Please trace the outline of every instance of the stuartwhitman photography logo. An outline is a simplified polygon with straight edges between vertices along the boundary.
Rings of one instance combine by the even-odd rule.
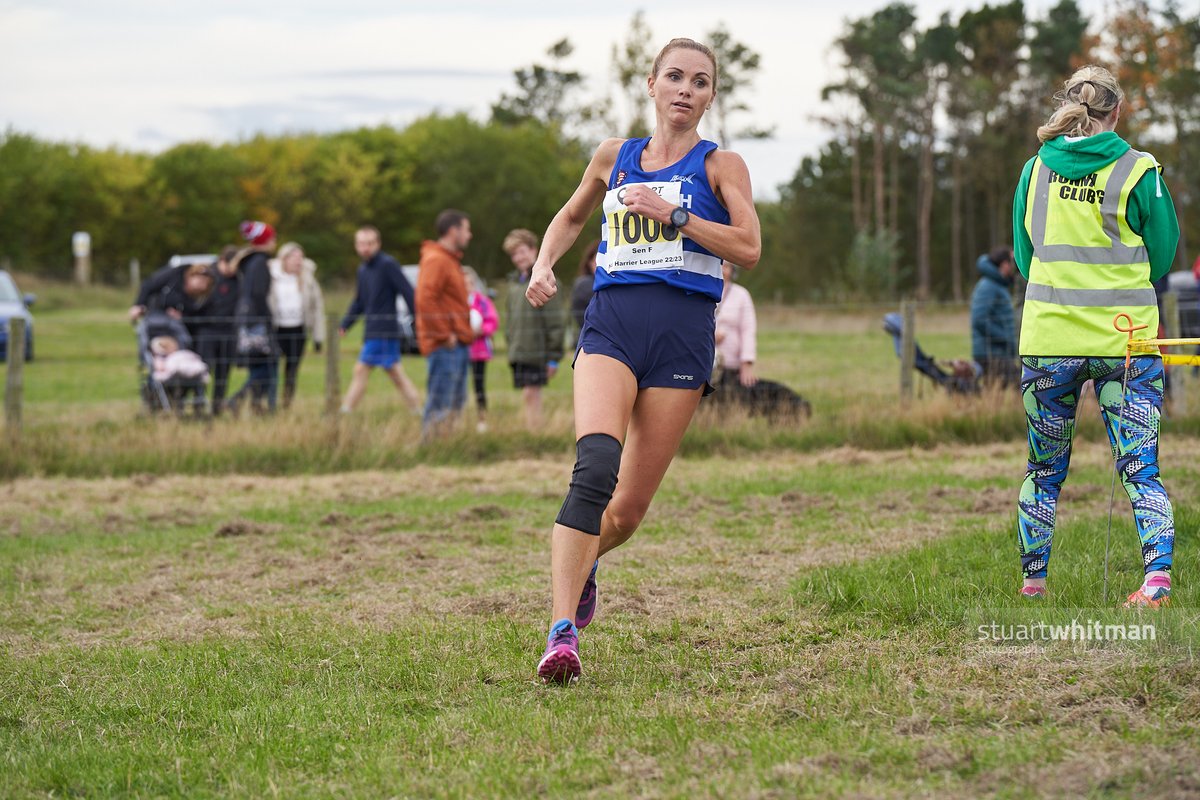
[[[1020,624],[994,622],[977,625],[977,640],[983,641],[1154,641],[1158,638],[1155,624],[1111,624],[1089,619],[1085,622],[1078,620],[1062,624],[1053,624],[1040,621]]]

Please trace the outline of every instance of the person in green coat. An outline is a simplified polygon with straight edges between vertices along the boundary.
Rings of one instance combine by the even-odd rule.
[[[1123,94],[1114,77],[1104,68],[1089,66],[1076,71],[1058,96],[1060,106],[1038,133],[1042,148],[1024,167],[1014,198],[1013,224],[1016,264],[1027,283],[1021,329],[1022,393],[1028,424],[1028,466],[1018,502],[1018,536],[1024,582],[1020,595],[1033,598],[1044,595],[1059,493],[1068,470],[1077,404],[1084,382],[1092,380],[1121,481],[1133,507],[1145,576],[1142,586],[1127,597],[1126,606],[1158,607],[1169,603],[1174,539],[1173,509],[1159,476],[1158,455],[1159,425],[1164,395],[1164,369],[1159,353],[1136,355],[1126,364],[1127,333],[1115,328],[1116,318],[1126,316],[1150,338],[1159,330],[1154,282],[1167,273],[1175,255],[1179,229],[1172,202],[1154,156],[1135,150],[1114,132],[1123,106]]]
[[[566,315],[562,299],[557,296],[543,306],[534,309],[528,302],[525,295],[531,270],[537,258],[539,241],[536,235],[527,229],[515,229],[506,236],[502,245],[517,270],[510,283],[507,297],[506,336],[509,360],[513,375],[514,387],[521,390],[524,422],[528,430],[539,430],[542,424],[542,389],[556,373],[563,354],[566,325]]]

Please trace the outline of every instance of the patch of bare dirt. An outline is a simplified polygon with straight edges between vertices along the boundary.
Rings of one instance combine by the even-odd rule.
[[[1196,766],[1200,752],[1192,743],[1176,741],[1160,746],[1141,743],[1134,748],[1119,739],[1102,738],[1088,742],[1079,747],[1082,752],[1066,753],[1061,760],[1054,758],[1026,766],[1016,773],[1010,769],[988,771],[973,781],[973,787],[986,793],[1001,789],[1011,790],[1015,784],[1025,787],[1032,797],[1051,798],[1112,795],[1162,798],[1166,800],[1193,800],[1200,795],[1200,771]]]
[[[492,504],[484,504],[470,507],[459,512],[458,516],[460,520],[468,522],[475,521],[492,521],[505,519],[512,516],[512,512],[500,506]]]
[[[865,758],[851,754],[827,753],[816,756],[811,756],[774,765],[771,769],[772,776],[783,781],[795,781],[810,780],[815,776],[848,771],[859,773],[865,772],[870,766]]]
[[[110,525],[114,525],[123,517],[143,520],[152,516],[158,523],[180,518],[183,497],[187,505],[213,515],[238,515],[245,507],[284,508],[299,498],[310,504],[365,503],[393,501],[401,506],[408,496],[442,497],[467,491],[482,498],[503,494],[544,492],[560,499],[569,481],[570,464],[564,459],[520,459],[498,466],[493,464],[464,467],[419,466],[403,472],[361,472],[313,476],[226,476],[198,481],[192,476],[139,475],[128,478],[83,479],[65,478],[24,478],[3,485],[5,502],[0,505],[0,526],[11,527],[14,523],[22,534],[63,531],[102,520],[106,514],[118,515]],[[43,519],[32,516],[42,511]]]
[[[1008,486],[989,486],[981,488],[973,488],[958,486],[945,486],[932,488],[928,496],[943,513],[967,513],[985,515],[1016,514],[1019,483]]]
[[[911,458],[910,450],[866,450],[850,446],[844,446],[818,453],[813,460],[817,465],[828,465],[842,467],[901,463]]]
[[[516,592],[493,593],[483,596],[462,598],[457,605],[456,613],[464,615],[488,617],[522,617],[544,613],[545,592],[520,591]]]
[[[975,763],[975,756],[973,750],[969,747],[960,745],[953,747],[941,744],[930,744],[920,750],[916,759],[918,765],[925,770],[934,773],[964,769],[968,768]]]
[[[219,538],[247,536],[260,536],[272,534],[278,532],[283,527],[275,524],[258,522],[242,519],[234,519],[221,524],[216,530],[214,535]]]
[[[624,750],[614,760],[620,774],[626,778],[633,779],[635,785],[640,785],[644,782],[660,781],[665,774],[657,759],[653,756],[636,750]]]
[[[472,467],[421,467],[398,473],[372,472],[281,478],[243,476],[205,481],[183,476],[88,480],[24,479],[1,487],[0,530],[12,534],[132,535],[147,528],[186,526],[205,531],[181,557],[163,558],[135,547],[109,551],[112,562],[84,565],[65,556],[15,564],[13,573],[24,587],[10,615],[51,626],[54,641],[0,634],[0,640],[20,652],[71,644],[189,638],[212,634],[243,636],[272,608],[308,607],[351,624],[380,625],[415,615],[460,614],[538,619],[548,605],[547,534],[570,472],[569,453],[560,459],[534,459]],[[913,547],[952,533],[963,514],[1009,514],[1015,504],[1016,482],[1010,478],[982,490],[946,489],[926,498],[899,488],[875,496],[843,497],[821,490],[820,470],[853,462],[868,475],[997,474],[1013,471],[1011,446],[990,446],[878,452],[845,448],[816,455],[784,452],[741,459],[689,459],[674,464],[665,481],[676,488],[655,500],[644,531],[605,559],[604,571],[620,576],[615,588],[606,588],[602,574],[601,613],[640,619],[665,614],[715,625],[708,633],[697,629],[696,646],[727,641],[765,592],[784,594],[796,577],[811,568],[852,562]],[[314,510],[309,527],[292,530],[304,545],[281,550],[279,536],[286,526],[249,519],[298,508]],[[794,485],[768,493],[721,492],[719,477],[726,474],[761,475],[778,488],[780,476],[795,475]],[[762,529],[728,535],[734,501],[751,509]],[[1100,710],[1094,697],[1074,697],[1054,713],[1085,715]],[[1075,497],[1080,504],[1107,503],[1107,488],[1078,484]],[[405,511],[412,499],[427,507],[452,496],[457,507],[428,515]],[[380,504],[392,510],[359,515],[340,510],[340,503]],[[799,632],[815,625],[807,608],[795,608],[790,623]],[[89,569],[111,567],[121,582],[89,581]],[[517,506],[499,497],[516,493],[529,499]],[[995,665],[995,681],[1009,680],[1000,665]],[[1108,716],[1111,724],[1121,724],[1119,707]],[[180,511],[179,496],[189,497],[188,510]],[[1004,659],[1020,651],[1003,648]],[[678,491],[697,484],[703,491]]]
[[[834,496],[813,494],[795,490],[790,490],[777,495],[750,495],[746,500],[748,507],[755,512],[764,512],[774,514],[798,514],[815,508],[832,509],[837,507],[837,500]]]
[[[119,512],[107,512],[100,521],[100,528],[106,533],[118,533],[130,530],[137,524],[133,516]]]

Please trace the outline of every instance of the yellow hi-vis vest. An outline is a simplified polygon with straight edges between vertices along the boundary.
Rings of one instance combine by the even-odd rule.
[[[1150,282],[1149,256],[1142,237],[1130,230],[1126,217],[1129,196],[1141,177],[1156,166],[1151,156],[1132,149],[1096,173],[1072,181],[1054,173],[1038,158],[1034,161],[1027,197],[1025,223],[1033,248],[1023,312],[1019,352],[1023,356],[1125,356],[1128,335],[1113,328],[1115,315],[1126,312],[1135,323],[1149,326],[1137,337],[1156,337],[1159,323],[1155,290]]]

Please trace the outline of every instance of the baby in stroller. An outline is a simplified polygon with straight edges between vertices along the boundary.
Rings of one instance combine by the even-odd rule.
[[[209,378],[208,367],[198,354],[190,349],[191,337],[181,322],[166,314],[151,313],[138,330],[141,342],[142,364],[146,371],[143,386],[143,396],[150,412],[171,411],[181,415],[190,407],[194,415],[201,416],[206,412],[206,391]]]
[[[945,389],[951,394],[975,395],[980,393],[982,369],[977,362],[960,359],[952,359],[939,364],[937,360],[923,351],[919,344],[914,341],[914,370],[928,377],[937,385]],[[885,315],[883,319],[883,328],[893,339],[894,349],[898,357],[902,357],[903,321],[901,314],[893,312]]]
[[[195,352],[189,349],[181,349],[178,341],[172,336],[157,336],[150,341],[153,366],[151,376],[164,390],[169,407],[181,415],[189,402],[195,415],[203,415],[206,410],[206,392],[209,375],[207,366]]]

